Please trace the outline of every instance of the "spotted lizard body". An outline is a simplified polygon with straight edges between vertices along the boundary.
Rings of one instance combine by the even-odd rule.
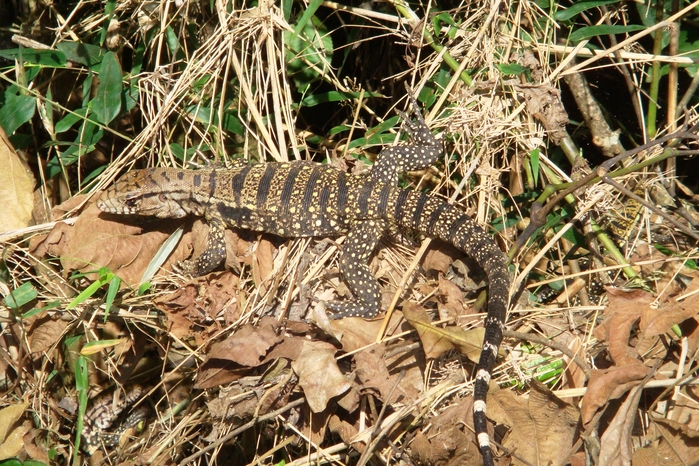
[[[403,116],[413,144],[383,148],[370,174],[359,176],[346,173],[328,165],[302,161],[249,165],[242,162],[230,169],[212,168],[197,170],[157,168],[129,172],[102,194],[97,203],[102,211],[115,214],[134,214],[168,218],[179,218],[189,215],[203,217],[210,226],[207,247],[198,258],[181,263],[181,270],[197,277],[210,272],[225,259],[224,229],[228,226],[270,233],[284,237],[347,236],[341,253],[340,266],[344,279],[355,298],[353,301],[327,303],[335,318],[351,316],[374,317],[380,310],[381,298],[379,285],[368,268],[368,260],[383,233],[391,225],[398,225],[447,242],[474,258],[487,274],[489,283],[488,315],[485,321],[485,336],[474,388],[474,424],[480,449],[486,465],[494,464],[486,427],[486,394],[501,338],[509,297],[509,277],[506,258],[490,236],[466,213],[435,196],[396,187],[399,173],[427,168],[441,156],[442,146],[430,132],[413,100],[417,121],[411,121]]]

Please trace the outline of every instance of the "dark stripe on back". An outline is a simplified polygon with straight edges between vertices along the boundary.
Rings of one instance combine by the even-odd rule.
[[[381,215],[385,213],[390,193],[393,187],[389,185],[384,185],[381,190],[379,196],[378,211]]]
[[[210,172],[209,183],[209,198],[213,198],[216,191],[216,181],[217,177],[215,169]]]
[[[435,227],[441,216],[444,211],[449,209],[449,205],[446,203],[441,203],[433,210],[429,217],[426,232],[429,235],[434,235]]]
[[[337,180],[337,210],[340,216],[344,216],[348,203],[348,196],[349,196],[347,180],[347,175],[344,173],[340,173]]]
[[[301,205],[305,212],[312,204],[314,192],[316,191],[316,186],[321,176],[321,170],[321,166],[313,166],[313,167],[306,185]],[[327,167],[322,167],[322,168],[327,169]]]
[[[420,193],[416,204],[413,213],[413,228],[418,229],[425,205],[429,197],[424,193]]]
[[[287,215],[291,204],[291,199],[296,181],[299,173],[304,165],[300,163],[292,164],[291,165],[286,175],[286,179],[284,181],[279,201],[281,205],[280,215],[283,216]]]
[[[256,204],[257,208],[261,209],[265,207],[267,202],[267,199],[273,177],[274,177],[276,172],[276,168],[271,164],[266,164],[265,169],[259,183],[257,191]]]
[[[446,241],[451,243],[458,248],[462,250],[464,245],[462,241],[456,242],[457,236],[464,225],[467,221],[464,214],[460,214],[457,218],[456,217],[450,226],[447,235]],[[457,239],[463,239],[462,237]]]
[[[372,193],[375,184],[368,181],[363,183],[358,197],[358,205],[359,215],[366,214],[368,210],[368,201]]]
[[[248,165],[242,169],[237,173],[233,177],[231,183],[231,188],[234,195],[236,204],[240,204],[240,196],[244,187],[245,180],[252,166]]]
[[[328,203],[330,195],[330,186],[323,186],[320,192],[319,199],[319,215],[324,217],[328,207]]]
[[[400,222],[404,220],[405,215],[405,211],[407,200],[410,195],[413,192],[405,189],[402,189],[397,196],[394,215],[394,218]],[[403,225],[408,226],[407,223],[402,223]]]
[[[196,173],[193,177],[193,183],[194,187],[199,188],[201,185],[201,175],[200,173]]]

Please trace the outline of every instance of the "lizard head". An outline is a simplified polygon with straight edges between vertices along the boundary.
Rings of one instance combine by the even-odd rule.
[[[182,207],[182,200],[189,198],[189,194],[181,187],[171,180],[178,179],[173,176],[172,169],[145,169],[132,171],[121,177],[114,185],[103,192],[97,201],[97,206],[101,211],[114,214],[153,216],[161,218],[180,218],[186,216],[189,212]]]

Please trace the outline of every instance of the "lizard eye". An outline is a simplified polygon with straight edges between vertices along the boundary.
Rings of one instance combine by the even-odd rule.
[[[166,195],[161,193],[160,195],[159,193],[158,199],[159,201],[164,203],[165,202],[168,200]]]

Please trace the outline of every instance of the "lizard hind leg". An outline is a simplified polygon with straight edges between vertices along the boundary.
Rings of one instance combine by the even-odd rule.
[[[334,302],[324,303],[333,312],[330,318],[337,319],[347,317],[355,317],[372,318],[376,316],[380,310],[381,302],[381,294],[379,284],[371,272],[368,265],[368,259],[375,248],[386,227],[386,222],[382,220],[366,220],[356,224],[347,236],[343,248],[340,259],[340,268],[343,278],[355,299],[347,302]]]

